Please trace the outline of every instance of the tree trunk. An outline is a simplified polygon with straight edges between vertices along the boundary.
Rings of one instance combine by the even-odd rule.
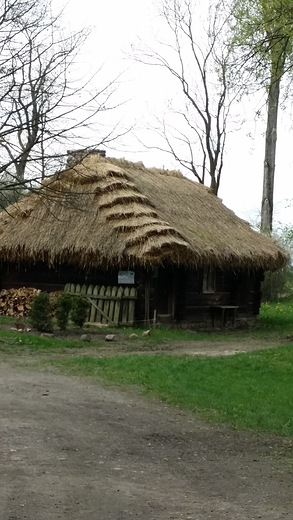
[[[266,132],[265,153],[263,179],[263,189],[261,211],[261,232],[268,234],[271,234],[272,230],[273,216],[273,203],[274,185],[275,165],[277,134],[277,124],[279,101],[281,76],[275,80],[272,75],[268,98],[268,107]]]
[[[219,186],[218,188],[217,182],[214,176],[212,176],[211,179],[209,191],[215,195],[217,196],[218,190]]]

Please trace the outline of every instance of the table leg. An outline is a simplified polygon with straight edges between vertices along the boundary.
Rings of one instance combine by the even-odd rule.
[[[221,329],[223,329],[225,325],[225,309],[222,309],[221,312]]]

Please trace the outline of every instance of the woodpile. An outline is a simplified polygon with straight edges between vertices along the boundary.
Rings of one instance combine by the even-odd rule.
[[[16,289],[3,289],[0,293],[0,314],[9,316],[18,317],[25,317],[29,313],[34,298],[40,291],[34,288],[27,288],[24,287]]]
[[[40,293],[39,289],[28,287],[23,287],[21,288],[7,289],[3,289],[0,293],[0,315],[4,315],[19,318],[26,317],[29,313],[31,309],[32,303],[35,297]],[[56,301],[60,292],[53,292],[49,294],[53,310],[56,305]]]

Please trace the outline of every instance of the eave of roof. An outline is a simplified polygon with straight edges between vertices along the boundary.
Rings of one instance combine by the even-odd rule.
[[[183,177],[181,173],[149,168],[122,160],[88,156],[82,163],[47,180],[37,193],[27,195],[0,215],[0,259],[15,262],[23,261],[34,262],[41,260],[51,264],[63,262],[72,263],[83,267],[96,266],[138,265],[149,266],[165,263],[195,267],[206,265],[234,268],[274,270],[284,266],[288,259],[288,254],[271,239],[252,230],[248,223],[239,218],[203,186]]]

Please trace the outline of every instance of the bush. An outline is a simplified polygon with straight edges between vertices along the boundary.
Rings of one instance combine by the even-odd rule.
[[[58,296],[56,304],[56,310],[55,315],[57,322],[58,327],[62,330],[65,330],[68,324],[69,316],[69,314],[72,308],[72,298],[71,294],[63,293]]]
[[[51,310],[49,297],[48,293],[44,292],[40,292],[34,299],[33,301],[31,310],[29,314],[29,321],[33,328],[39,331],[44,332],[48,332],[52,331],[53,327],[51,314]]]
[[[262,297],[263,301],[271,302],[282,301],[291,301],[293,297],[293,230],[292,226],[280,226],[273,232],[273,238],[290,253],[291,258],[288,264],[284,267],[274,272],[269,272],[265,273],[265,278],[262,287]]]
[[[86,320],[89,311],[90,305],[88,301],[80,296],[74,296],[72,300],[72,304],[71,319],[75,325],[80,327],[81,328],[82,328]]]
[[[290,264],[277,271],[273,272],[266,272],[264,281],[262,284],[262,297],[263,301],[269,302],[286,301],[292,301],[293,295],[293,269]]]

